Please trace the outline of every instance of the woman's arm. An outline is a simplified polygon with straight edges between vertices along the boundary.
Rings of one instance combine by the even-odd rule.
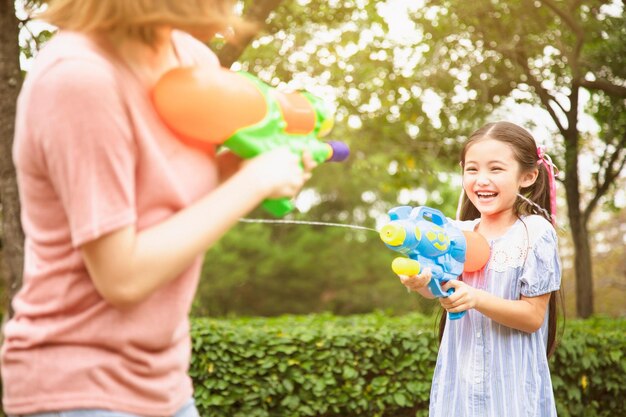
[[[461,281],[455,280],[448,282],[441,287],[445,290],[455,288],[455,293],[446,298],[440,298],[441,305],[449,312],[459,312],[473,308],[500,324],[519,330],[530,333],[537,331],[543,323],[551,293],[544,294],[536,297],[527,297],[523,296],[518,300],[508,300],[493,295],[485,291],[474,288]]]
[[[108,302],[120,308],[131,306],[146,298],[157,289],[175,278],[187,268],[197,256],[203,253],[227,232],[239,219],[257,206],[264,198],[292,197],[299,191],[314,165],[308,156],[303,160],[305,169],[303,170],[297,157],[286,149],[279,149],[246,161],[241,169],[218,187],[200,200],[153,227],[137,232],[133,226],[122,228],[83,245],[81,249],[87,268],[97,289]]]

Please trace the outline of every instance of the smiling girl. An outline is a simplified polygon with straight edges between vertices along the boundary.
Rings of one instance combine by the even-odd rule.
[[[462,319],[442,323],[440,347],[431,390],[430,417],[481,417],[487,416],[536,417],[557,416],[548,362],[548,358],[555,348],[556,319],[555,296],[560,287],[561,275],[556,233],[552,223],[554,219],[554,174],[552,162],[526,130],[510,122],[499,122],[486,125],[471,135],[463,148],[461,159],[463,170],[463,195],[458,225],[461,229],[477,231],[489,241],[492,254],[484,269],[473,273],[464,273],[461,280],[448,281],[443,289],[455,288],[454,295],[437,299],[448,312],[469,311]],[[428,298],[432,298],[426,287],[431,273],[427,271],[412,277],[400,276],[404,285]]]

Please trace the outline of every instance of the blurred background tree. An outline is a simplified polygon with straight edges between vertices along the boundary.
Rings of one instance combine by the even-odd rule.
[[[2,304],[10,316],[12,312],[10,301],[21,285],[23,258],[23,243],[24,235],[22,230],[19,216],[20,210],[18,193],[14,167],[11,155],[15,118],[16,101],[22,82],[22,76],[20,68],[20,46],[18,42],[19,24],[17,19],[13,0],[0,0],[0,177],[0,254],[2,258],[0,269]]]
[[[300,210],[287,219],[323,221],[378,228],[388,209],[399,204],[430,205],[453,217],[460,188],[458,157],[461,144],[472,131],[486,122],[507,118],[530,129],[539,143],[546,144],[562,172],[559,199],[559,231],[565,272],[563,285],[571,313],[585,318],[594,312],[594,292],[602,314],[625,315],[618,300],[626,295],[623,257],[624,238],[613,231],[624,226],[624,174],[626,134],[625,90],[626,28],[621,1],[517,1],[479,0],[469,5],[462,1],[264,0],[239,2],[244,15],[262,23],[258,35],[237,48],[215,41],[211,45],[225,65],[251,72],[278,88],[306,89],[325,99],[336,111],[336,126],[330,136],[348,143],[353,151],[347,163],[322,165],[296,202]],[[271,315],[328,311],[346,315],[385,308],[400,313],[412,310],[431,311],[437,305],[405,292],[388,267],[395,254],[385,248],[374,231],[314,226],[239,223],[207,255],[203,275],[194,306],[195,315]],[[25,14],[17,12],[22,21],[2,20],[3,43],[16,40],[15,24],[21,32],[22,65],[50,35],[45,29],[36,30]],[[11,178],[12,169],[2,157],[4,223],[15,222],[15,211],[7,209],[16,197],[4,189],[4,177]],[[5,249],[17,241],[5,228],[2,236],[5,263],[20,263]],[[14,116],[14,98],[4,94],[0,96],[7,120]],[[3,156],[7,155],[12,139],[12,126],[2,131]],[[5,281],[16,288],[15,273],[5,273]],[[2,48],[1,63],[17,58]],[[12,0],[3,0],[3,14],[12,12]],[[265,219],[269,216],[258,209],[248,217]],[[3,65],[0,76],[7,80],[7,65]]]
[[[611,212],[619,219],[617,208],[624,206],[624,165],[626,161],[626,78],[624,74],[626,51],[623,5],[618,2],[542,1],[479,1],[470,8],[463,1],[379,2],[363,1],[334,2],[301,1],[283,2],[269,18],[266,30],[245,51],[235,66],[255,73],[273,85],[281,86],[280,80],[293,80],[287,85],[324,92],[336,103],[338,124],[333,136],[349,141],[354,153],[346,166],[319,169],[312,183],[321,201],[302,217],[317,219],[334,219],[373,226],[389,206],[400,203],[433,205],[452,216],[460,187],[454,168],[461,143],[470,132],[488,120],[514,119],[534,132],[538,143],[547,144],[557,164],[562,168],[559,225],[564,248],[564,287],[569,304],[576,303],[569,311],[585,318],[594,312],[594,293],[605,293],[604,281],[597,278],[595,292],[591,258],[602,246],[595,237],[596,225]],[[360,262],[372,260],[381,249],[376,237],[370,234],[359,253],[372,253]],[[335,283],[350,279],[351,270],[331,269]],[[387,270],[369,267],[370,275],[380,274],[378,280],[392,278]],[[403,298],[392,291],[393,307],[404,309]],[[624,295],[622,283],[606,294]],[[614,274],[615,282],[626,282],[624,272]],[[342,244],[333,234],[329,243],[339,248]],[[350,284],[357,296],[358,281]],[[593,217],[599,206],[603,215]],[[349,174],[349,182],[337,180]],[[216,272],[213,264],[205,273]],[[210,288],[212,278],[202,283]],[[350,252],[342,252],[344,261]]]

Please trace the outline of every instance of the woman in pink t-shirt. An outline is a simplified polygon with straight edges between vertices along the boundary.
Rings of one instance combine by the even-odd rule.
[[[266,198],[292,197],[300,190],[315,165],[307,154],[302,160],[285,150],[276,150],[244,162],[230,153],[202,152],[182,144],[160,120],[151,103],[149,91],[162,74],[173,67],[192,65],[218,67],[218,59],[201,41],[243,26],[231,12],[231,1],[127,0],[53,0],[43,18],[61,29],[40,53],[25,81],[18,102],[14,151],[26,238],[23,287],[14,299],[15,316],[5,325],[1,356],[4,410],[9,415],[31,415],[63,412],[63,416],[198,416],[192,398],[192,385],[187,373],[191,353],[188,316],[198,280],[203,254],[234,224]]]

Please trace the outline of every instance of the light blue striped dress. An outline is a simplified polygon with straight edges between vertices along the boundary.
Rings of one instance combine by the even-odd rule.
[[[475,310],[470,310],[463,318],[453,321],[447,321],[434,373],[431,391],[430,417],[557,417],[550,374],[546,354],[548,326],[548,312],[540,330],[530,334],[498,324]],[[465,275],[464,282],[506,299],[519,299],[521,295],[529,297],[542,295],[559,289],[561,276],[556,233],[551,224],[541,216],[531,215],[518,220],[503,236],[490,242],[491,255],[485,271]],[[453,223],[465,230],[473,230],[478,220]]]

